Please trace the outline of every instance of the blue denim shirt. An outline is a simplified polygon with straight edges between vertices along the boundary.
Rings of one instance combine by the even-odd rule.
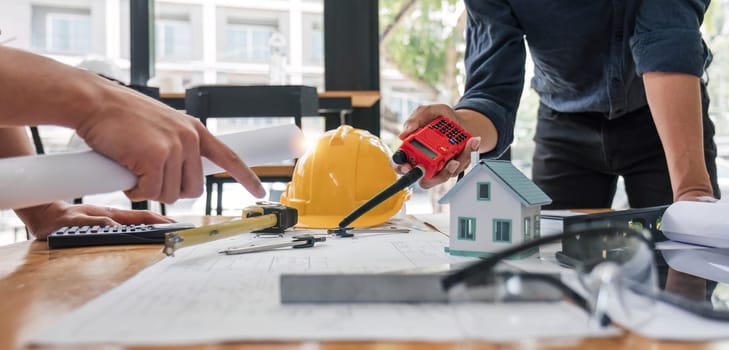
[[[642,107],[647,104],[641,75],[646,72],[677,72],[701,76],[709,60],[710,54],[703,42],[699,29],[710,0],[465,0],[468,16],[465,61],[467,79],[464,95],[455,108],[475,110],[489,117],[497,128],[499,139],[495,150],[485,156],[494,157],[504,152],[512,141],[515,118],[524,83],[525,63],[525,39],[528,45],[534,65],[534,76],[530,84],[539,95],[542,103],[559,112],[603,112],[609,118],[615,118]]]

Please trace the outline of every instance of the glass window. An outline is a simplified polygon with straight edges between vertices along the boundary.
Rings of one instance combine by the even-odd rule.
[[[459,240],[475,240],[475,236],[476,220],[475,218],[465,217],[459,217],[458,220],[458,232],[457,230]]]
[[[48,13],[46,17],[45,26],[45,51],[57,53],[72,53],[76,54],[83,53],[87,53],[91,51],[91,20],[90,15],[86,14],[58,13]]]
[[[493,219],[493,242],[506,242],[511,243],[511,228],[512,224],[511,220],[507,219]]]
[[[540,215],[534,215],[533,224],[534,222],[534,229],[533,238],[535,239],[539,239],[540,237]]]
[[[256,63],[267,63],[270,57],[270,49],[269,42],[271,37],[276,30],[276,28],[269,26],[241,24],[228,24],[225,28],[225,49],[220,58],[221,60],[245,62]]]
[[[477,183],[477,199],[480,201],[489,201],[490,199],[490,183],[488,182],[481,182]]]
[[[192,48],[192,44],[191,25],[189,21],[168,19],[157,19],[155,24],[156,32],[156,55],[159,60],[172,60],[177,59],[182,60],[191,58]]]
[[[523,229],[524,239],[525,242],[531,240],[531,233],[530,229],[531,229],[530,221],[530,217],[524,217]]]
[[[304,57],[303,59],[305,64],[320,66],[324,64],[324,37],[322,19],[321,13],[317,15],[305,15],[304,18],[303,47]]]

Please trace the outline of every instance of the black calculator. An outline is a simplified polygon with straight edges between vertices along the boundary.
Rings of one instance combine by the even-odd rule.
[[[170,232],[193,228],[194,225],[186,223],[166,223],[162,224],[150,224],[107,226],[72,226],[60,228],[48,236],[47,240],[49,248],[64,248],[88,246],[133,244],[163,244],[165,239],[165,233]]]

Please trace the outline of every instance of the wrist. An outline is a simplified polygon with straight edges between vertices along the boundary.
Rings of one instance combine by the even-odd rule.
[[[481,137],[481,140],[478,151],[480,153],[485,153],[493,150],[496,146],[498,138],[498,133],[494,124],[489,117],[477,111],[466,109],[455,110],[456,122],[472,134],[473,137]]]
[[[60,209],[69,205],[64,202],[60,201],[55,201],[50,203],[29,207],[13,210],[16,214],[26,226],[31,227],[37,222],[47,219],[46,214],[56,209]]]
[[[716,202],[717,200],[710,189],[692,189],[694,190],[689,190],[678,192],[674,195],[674,202],[681,201],[688,201],[711,202]]]
[[[110,87],[105,80],[91,73],[79,70],[78,79],[74,79],[73,83],[69,84],[68,99],[68,104],[64,110],[68,111],[65,115],[65,119],[61,121],[61,125],[70,128],[77,130],[87,124],[89,120],[94,118],[99,112],[103,108],[103,104],[108,101]]]

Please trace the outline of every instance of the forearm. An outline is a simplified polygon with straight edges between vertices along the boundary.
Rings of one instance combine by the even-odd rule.
[[[674,201],[685,199],[692,199],[704,196],[712,196],[713,192],[707,171],[704,156],[700,85],[699,78],[690,74],[650,72],[643,75],[647,98],[664,149],[673,191]]]
[[[30,155],[35,154],[35,152],[24,127],[0,127],[0,140],[2,140],[2,144],[0,147],[0,158],[4,158],[17,156]]]
[[[3,82],[0,86],[0,126],[16,126],[49,124],[75,128],[82,117],[93,113],[102,99],[99,95],[101,91],[108,83],[91,73],[65,65],[35,54],[0,46],[0,74],[3,78]]]

